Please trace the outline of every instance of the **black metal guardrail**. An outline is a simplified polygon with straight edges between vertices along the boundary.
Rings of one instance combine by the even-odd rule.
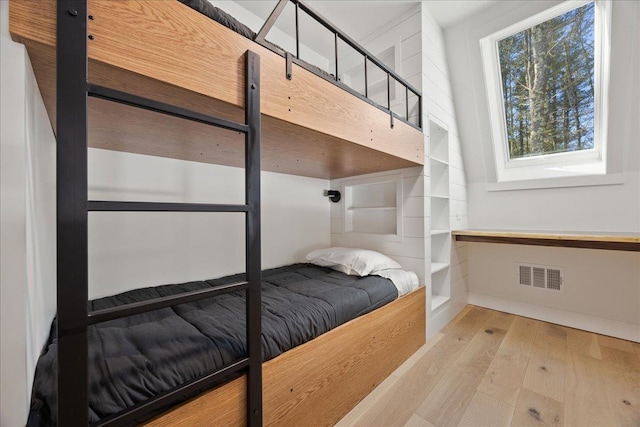
[[[271,50],[287,58],[287,77],[291,79],[290,65],[289,60],[325,79],[382,110],[390,114],[392,126],[394,117],[412,126],[422,130],[422,94],[403,78],[350,37],[332,24],[324,17],[300,0],[279,0],[277,4],[254,39],[258,43]],[[333,75],[325,75],[300,58],[299,15],[301,11],[333,33],[334,37],[335,70]],[[340,81],[339,76],[340,64],[338,48],[340,40],[364,57],[364,95]],[[266,37],[289,2],[295,5],[295,30],[296,52],[289,52],[285,50],[278,50],[277,46],[266,42]],[[387,106],[382,105],[370,98],[368,83],[369,77],[368,63],[372,63],[386,73],[387,93]],[[404,118],[391,110],[391,78],[404,87],[405,93],[405,113]],[[410,110],[409,103],[410,93],[417,97],[417,123],[410,121]]]

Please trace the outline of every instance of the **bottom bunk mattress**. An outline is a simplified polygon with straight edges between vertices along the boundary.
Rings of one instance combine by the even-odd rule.
[[[94,422],[244,358],[247,352],[245,326],[245,292],[241,291],[99,324],[88,329],[89,351],[89,419]],[[376,276],[357,277],[309,264],[296,264],[262,272],[262,361],[269,360],[346,322],[395,300],[399,293],[391,280]],[[57,379],[56,367],[57,349],[57,334],[54,321],[50,338],[37,364],[28,426],[56,425]],[[212,280],[139,289],[89,302],[89,310],[98,310],[146,300],[241,281],[245,278],[243,274]]]

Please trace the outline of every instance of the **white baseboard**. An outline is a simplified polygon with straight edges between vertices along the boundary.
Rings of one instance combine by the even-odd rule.
[[[454,318],[467,305],[468,301],[467,293],[466,292],[452,301],[451,300],[444,304],[435,311],[435,314],[431,314],[432,317],[427,321],[427,340],[435,335]]]
[[[468,303],[479,306],[561,325],[605,335],[611,336],[631,341],[640,342],[640,325],[569,311],[563,310],[492,296],[469,292],[468,295]]]

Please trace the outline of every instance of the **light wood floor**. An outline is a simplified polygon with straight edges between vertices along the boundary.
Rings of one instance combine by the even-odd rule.
[[[468,305],[441,333],[432,339],[339,422],[337,426],[408,426],[415,427],[446,426],[578,426],[582,427],[627,426],[640,427],[640,344]]]

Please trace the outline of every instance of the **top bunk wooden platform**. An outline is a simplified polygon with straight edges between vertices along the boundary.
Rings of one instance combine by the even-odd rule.
[[[422,165],[424,161],[424,138],[420,130],[397,119],[391,128],[389,114],[295,64],[292,81],[286,78],[285,60],[279,55],[221,25],[175,0],[124,0],[118,1],[88,0],[89,82],[238,122],[244,122],[244,52],[251,50],[259,54],[261,62],[262,170],[329,179]],[[89,143],[91,147],[241,167],[244,163],[242,138],[234,132],[221,130],[94,98],[89,98]],[[55,131],[56,103],[55,83],[56,1],[10,0],[10,31],[14,40],[25,44],[52,124]]]

